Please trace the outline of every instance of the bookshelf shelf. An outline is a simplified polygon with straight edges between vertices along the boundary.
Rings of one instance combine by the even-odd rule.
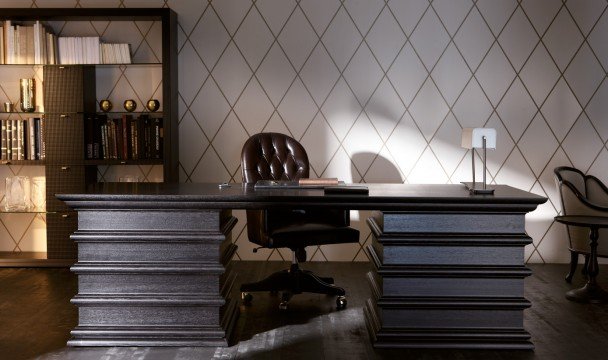
[[[97,67],[111,67],[124,66],[128,67],[139,66],[149,66],[160,67],[164,64],[161,63],[152,62],[148,63],[123,63],[101,64],[0,64],[3,68],[4,66],[9,67],[32,67],[55,66],[63,66],[84,65],[89,65]]]
[[[41,166],[45,165],[45,160],[0,160],[0,165],[36,165]]]
[[[46,181],[46,212],[6,212],[0,209],[0,215],[12,213],[35,214],[46,214],[47,252],[0,253],[0,266],[27,264],[34,266],[48,266],[60,264],[70,264],[76,257],[76,246],[69,237],[77,228],[78,215],[55,197],[56,193],[77,193],[86,191],[87,187],[99,181],[100,166],[145,165],[162,165],[163,182],[178,182],[178,98],[177,15],[169,8],[18,8],[3,8],[0,12],[1,27],[6,19],[10,24],[28,26],[39,21],[43,23],[49,21],[110,21],[114,22],[155,21],[160,23],[161,31],[157,37],[160,44],[162,60],[156,63],[156,58],[149,58],[150,62],[99,64],[40,64],[32,62],[45,62],[44,57],[28,58],[28,64],[0,64],[5,69],[33,68],[44,80],[36,84],[42,89],[44,112],[21,112],[17,102],[13,112],[0,112],[3,119],[12,120],[19,118],[44,117],[45,160],[0,160],[0,165],[11,165],[44,166]],[[90,134],[87,121],[100,115],[105,115],[109,118],[124,118],[127,113],[136,116],[144,115],[151,119],[162,117],[160,121],[163,136],[160,149],[144,154],[158,158],[130,160],[110,159],[86,159],[88,147],[87,138]],[[116,111],[104,112],[99,111],[98,97],[103,98],[101,94],[96,94],[99,78],[104,71],[95,71],[106,68],[123,70],[130,67],[147,68],[156,76],[160,72],[162,84],[158,98],[162,105],[162,112],[150,112],[145,110],[145,101],[139,105],[139,111],[130,112],[122,111],[122,104],[115,103]],[[18,99],[19,93],[9,95]],[[118,43],[126,43],[121,39],[116,39]],[[128,62],[128,58],[123,56],[122,61]]]
[[[163,115],[163,112],[161,111],[152,112],[148,111],[134,111],[130,112],[126,111],[113,111],[105,112],[97,111],[97,114],[104,115],[102,114],[113,115],[119,115],[126,114],[126,115],[130,114],[137,115],[141,114],[152,115]]]
[[[85,160],[83,165],[163,165],[163,159],[151,159],[129,160],[107,159],[93,159],[89,160]]]
[[[57,213],[53,211],[39,210],[31,210],[13,211],[9,211],[2,208],[0,208],[0,214],[53,214]]]
[[[10,114],[25,115],[23,116],[30,115],[56,115],[77,114],[84,114],[84,112],[28,112],[24,112],[16,111],[10,112],[0,111],[0,114]],[[164,112],[160,111],[153,112],[147,111],[135,111],[131,112],[125,111],[113,111],[107,112],[97,111],[94,113],[103,115],[104,114],[112,115],[131,114],[135,115],[142,114],[154,115],[158,115],[162,116]]]
[[[9,114],[26,115],[41,115],[46,114],[43,112],[24,112],[16,111],[10,112],[0,111],[0,114]],[[1,64],[0,66],[2,66]]]

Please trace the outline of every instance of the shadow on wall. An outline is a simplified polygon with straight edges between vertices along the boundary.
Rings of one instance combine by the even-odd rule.
[[[388,159],[378,154],[367,152],[356,153],[352,156],[351,169],[352,178],[357,178],[358,170],[354,164],[363,162],[360,160],[367,160],[367,163],[374,163],[374,165],[367,170],[367,173],[360,175],[370,183],[403,183],[403,179],[401,174],[397,167]],[[370,231],[365,220],[371,216],[372,212],[364,210],[358,211],[354,210],[350,212],[351,226],[359,230],[361,235],[360,242],[363,247],[371,241]]]
[[[369,152],[362,152],[353,154],[351,164],[351,170],[352,178],[358,177],[359,171],[354,164],[357,163],[368,163],[374,165],[368,169],[367,169],[365,173],[361,173],[360,176],[370,183],[403,183],[404,179],[402,177],[400,172],[392,162],[386,158],[378,154]]]

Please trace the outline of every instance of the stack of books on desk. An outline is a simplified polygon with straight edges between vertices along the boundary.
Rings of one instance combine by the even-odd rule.
[[[337,178],[318,178],[316,179],[304,178],[297,181],[269,180],[260,180],[255,183],[254,189],[283,189],[314,188],[318,188],[322,189],[326,186],[337,185],[341,183]]]

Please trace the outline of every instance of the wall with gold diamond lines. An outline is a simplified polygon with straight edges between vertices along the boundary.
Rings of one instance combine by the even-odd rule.
[[[606,0],[389,0],[232,0],[210,1],[118,0],[112,1],[0,0],[0,7],[53,7],[170,7],[178,13],[180,152],[180,181],[187,182],[240,181],[240,146],[248,136],[261,131],[277,131],[289,134],[305,144],[312,163],[312,176],[335,177],[350,182],[457,183],[470,180],[470,154],[459,146],[461,128],[486,126],[498,129],[498,149],[489,152],[489,178],[492,183],[507,184],[548,197],[549,201],[527,217],[526,228],[533,241],[524,254],[528,262],[568,262],[567,244],[563,227],[551,221],[560,208],[552,173],[554,167],[571,164],[608,182],[608,40],[608,4]],[[103,22],[53,23],[60,34],[102,35],[105,40],[130,41],[137,60],[150,61],[159,58],[159,23],[137,22],[128,25]],[[128,97],[143,101],[160,95],[160,74],[153,66],[98,70],[98,96],[119,104]],[[44,248],[44,216],[0,215],[0,251],[30,251]],[[360,244],[327,246],[308,250],[312,260],[366,261],[362,247],[371,240],[363,218],[368,214],[353,212],[353,224],[362,231]],[[244,212],[235,211],[240,220],[233,234],[240,259],[291,259],[287,251],[261,251],[254,255],[246,237]],[[99,180],[114,181],[123,174],[134,174],[144,181],[161,181],[161,167],[100,168]],[[28,75],[40,78],[40,69],[25,69],[26,74],[11,74],[0,68],[0,102],[16,99],[14,79]],[[43,168],[0,166],[0,178],[13,174],[43,174]]]

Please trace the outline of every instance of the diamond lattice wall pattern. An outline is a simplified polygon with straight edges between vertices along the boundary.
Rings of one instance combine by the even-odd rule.
[[[311,158],[312,176],[335,177],[350,182],[455,183],[471,180],[469,153],[460,147],[460,132],[463,127],[495,127],[498,132],[498,149],[489,152],[489,178],[492,183],[507,184],[548,197],[549,201],[527,217],[527,230],[534,243],[525,249],[527,262],[565,262],[569,260],[564,227],[552,221],[560,206],[553,179],[553,168],[560,165],[575,166],[608,182],[608,77],[608,4],[606,0],[476,0],[277,0],[165,1],[161,0],[79,1],[37,0],[26,3],[35,7],[55,6],[170,7],[178,13],[180,150],[180,179],[184,182],[240,181],[240,147],[247,137],[262,130],[288,133],[303,143]],[[159,76],[145,74],[146,69],[114,69],[101,85],[105,96],[123,98],[125,90],[141,100],[159,92]],[[367,261],[362,248],[371,238],[364,221],[367,214],[353,212],[353,224],[363,232],[360,244],[326,246],[308,251],[313,260]],[[125,34],[143,59],[158,54],[155,24],[133,23],[133,30],[113,35],[112,24],[84,24],[97,33],[120,37]],[[233,233],[240,259],[290,259],[287,251],[261,251],[254,255],[246,236],[244,211],[235,211],[240,221]],[[159,181],[163,171],[151,168],[127,169],[112,167],[100,169],[99,179],[112,180],[126,172],[135,172],[145,181]],[[0,7],[24,5],[25,1],[0,0]],[[2,96],[11,97],[1,76]],[[4,216],[0,232],[11,231]]]

